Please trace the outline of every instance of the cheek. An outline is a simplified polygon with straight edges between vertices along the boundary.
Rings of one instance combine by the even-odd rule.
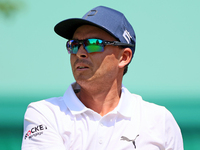
[[[72,53],[70,56],[71,69],[72,68],[73,70],[73,65],[75,61],[75,55],[74,57]]]
[[[101,67],[102,68],[106,69],[104,70],[110,72],[116,70],[117,70],[118,66],[118,62],[119,62],[117,58],[113,55],[109,55],[106,57],[105,58],[102,62]]]

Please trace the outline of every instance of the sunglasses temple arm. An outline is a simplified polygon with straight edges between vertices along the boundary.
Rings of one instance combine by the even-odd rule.
[[[134,47],[136,45],[123,43],[116,41],[115,41],[111,43],[106,43],[108,44],[116,46],[127,46]]]

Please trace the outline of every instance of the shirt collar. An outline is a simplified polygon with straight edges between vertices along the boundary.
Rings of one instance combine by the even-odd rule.
[[[68,88],[63,97],[64,99],[64,101],[67,106],[73,115],[80,114],[88,110],[89,110],[78,98],[75,93],[74,90],[80,90],[80,86],[75,82],[76,83],[72,83]]]
[[[136,102],[135,97],[129,92],[127,88],[125,88],[122,84],[121,95],[121,96],[118,106],[114,109],[118,112],[125,117],[130,117],[132,116],[135,109],[136,104],[135,104]]]
[[[65,103],[73,115],[84,113],[86,111],[92,111],[88,108],[79,100],[74,91],[76,90],[80,90],[80,86],[75,82],[76,83],[72,83],[68,88],[63,97],[65,102]],[[122,88],[121,97],[118,105],[113,111],[113,112],[117,112],[116,111],[125,117],[131,117],[133,114],[134,109],[135,111],[135,105],[136,101],[134,100],[135,98],[123,85]]]

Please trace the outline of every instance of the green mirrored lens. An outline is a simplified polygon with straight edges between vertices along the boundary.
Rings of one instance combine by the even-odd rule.
[[[89,39],[84,42],[85,48],[86,49],[88,53],[97,52],[103,52],[104,48],[103,41],[99,39]]]

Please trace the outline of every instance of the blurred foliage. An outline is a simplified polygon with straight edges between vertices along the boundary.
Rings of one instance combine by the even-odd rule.
[[[24,5],[25,4],[21,1],[18,1],[14,0],[16,1],[8,0],[0,0],[0,14],[8,18],[9,17],[10,17],[20,10],[21,10]]]

